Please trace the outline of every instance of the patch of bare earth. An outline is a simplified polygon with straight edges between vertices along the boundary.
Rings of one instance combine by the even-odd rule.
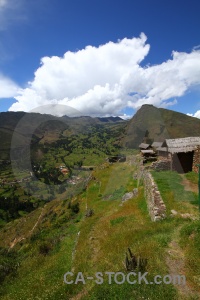
[[[178,292],[178,300],[195,299],[200,299],[198,295],[196,293],[191,287],[188,282],[185,273],[185,258],[184,253],[180,246],[178,242],[179,238],[179,233],[181,228],[182,227],[177,228],[174,234],[172,241],[171,241],[167,250],[166,263],[168,267],[169,271],[169,275],[173,277],[171,278],[177,278],[174,276],[180,275],[184,275],[186,280],[185,279],[185,283],[181,281],[181,285],[180,283],[179,285],[177,281],[173,283]]]
[[[13,241],[12,241],[10,245],[9,250],[11,250],[15,245],[23,240],[24,240],[28,237],[31,236],[35,228],[36,228],[42,217],[44,212],[44,207],[43,207],[40,215],[39,216],[39,217],[33,227],[28,233],[26,237],[21,237],[17,238],[15,237]]]
[[[184,189],[187,191],[191,191],[197,193],[198,193],[198,185],[194,183],[191,182],[185,178],[184,174],[181,174],[182,179],[183,179],[181,183],[183,186],[184,184]]]
[[[80,299],[88,294],[88,291],[86,290],[82,290],[82,291],[77,294],[77,295],[70,298],[69,300],[80,300]]]

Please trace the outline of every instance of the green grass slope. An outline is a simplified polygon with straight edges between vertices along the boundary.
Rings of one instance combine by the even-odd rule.
[[[127,163],[117,163],[112,165],[106,164],[102,165],[93,172],[93,177],[85,190],[71,200],[55,200],[46,204],[43,208],[39,208],[22,218],[9,223],[0,230],[0,265],[7,267],[7,274],[0,278],[1,282],[0,294],[1,300],[64,299],[83,299],[107,300],[116,299],[160,299],[198,299],[195,293],[199,292],[199,287],[196,283],[200,262],[200,251],[198,242],[200,237],[199,222],[181,218],[178,214],[175,218],[170,218],[170,210],[175,209],[183,213],[189,212],[197,216],[197,206],[193,194],[188,192],[182,202],[181,195],[185,191],[179,174],[168,172],[153,174],[167,206],[167,218],[160,222],[153,223],[150,219],[146,204],[142,182],[137,182],[133,177],[135,171],[134,166]],[[132,285],[127,283],[120,285],[113,283],[109,284],[105,277],[104,283],[99,285],[92,281],[86,279],[86,285],[81,283],[68,285],[64,283],[63,277],[66,272],[72,271],[75,279],[78,272],[83,272],[84,277],[93,276],[97,272],[122,272],[126,275],[126,270],[124,265],[126,249],[130,247],[133,253],[148,260],[146,271],[148,272],[147,280],[152,281],[154,276],[158,274],[162,276],[169,274],[170,270],[167,261],[169,254],[169,245],[173,240],[180,227],[182,231],[181,237],[177,238],[176,242],[180,244],[181,253],[185,255],[185,272],[189,284],[196,291],[189,298],[187,293],[181,294],[178,288],[170,284],[136,284]],[[121,205],[121,199],[125,192],[130,192],[134,187],[138,187],[138,196]],[[85,217],[86,209],[92,209],[94,213],[91,217]],[[194,257],[191,261],[190,250]],[[78,202],[80,210],[76,209]]]

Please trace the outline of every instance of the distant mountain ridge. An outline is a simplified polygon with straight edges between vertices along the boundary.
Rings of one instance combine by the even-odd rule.
[[[43,138],[48,143],[58,140],[63,132],[67,134],[77,134],[82,132],[87,133],[91,126],[119,126],[122,130],[118,140],[122,147],[133,148],[138,148],[139,144],[142,142],[150,143],[154,141],[163,141],[167,138],[180,138],[190,136],[200,136],[200,119],[194,118],[181,113],[166,109],[161,108],[157,108],[152,105],[146,105],[148,104],[142,106],[130,120],[124,120],[119,117],[97,117],[93,118],[88,116],[75,117],[71,118],[67,116],[60,117],[44,114],[36,113],[14,112],[4,112],[0,113],[0,159],[7,159],[4,155],[6,151],[8,152],[10,148],[13,132],[15,131],[20,144],[25,145],[30,142],[31,139],[36,141]]]
[[[68,134],[77,134],[83,132],[88,133],[90,126],[107,126],[125,122],[122,118],[116,117],[93,118],[89,116],[71,117],[66,116],[60,117],[53,116],[48,114],[17,112],[2,112],[0,115],[0,159],[8,159],[9,150],[10,150],[12,138],[14,131],[17,142],[17,146],[24,146],[30,143],[30,139],[37,141],[39,139],[44,139],[44,141],[51,142],[58,140],[63,132],[68,131]]]
[[[124,120],[122,118],[118,117],[99,117],[98,120],[102,122],[123,122]]]

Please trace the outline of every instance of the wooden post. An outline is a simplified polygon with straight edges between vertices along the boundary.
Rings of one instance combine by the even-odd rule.
[[[174,154],[170,153],[171,158],[170,161],[170,168],[172,172],[172,167],[173,159],[173,155]]]

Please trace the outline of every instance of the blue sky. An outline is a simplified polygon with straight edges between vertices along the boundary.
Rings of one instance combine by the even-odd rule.
[[[172,1],[142,0],[138,1],[130,0],[117,1],[109,0],[28,0],[0,0],[0,111],[15,110],[29,111],[47,104],[62,104],[71,106],[88,115],[132,115],[142,104],[147,103],[194,115],[200,118],[200,2],[196,0],[180,0]]]

